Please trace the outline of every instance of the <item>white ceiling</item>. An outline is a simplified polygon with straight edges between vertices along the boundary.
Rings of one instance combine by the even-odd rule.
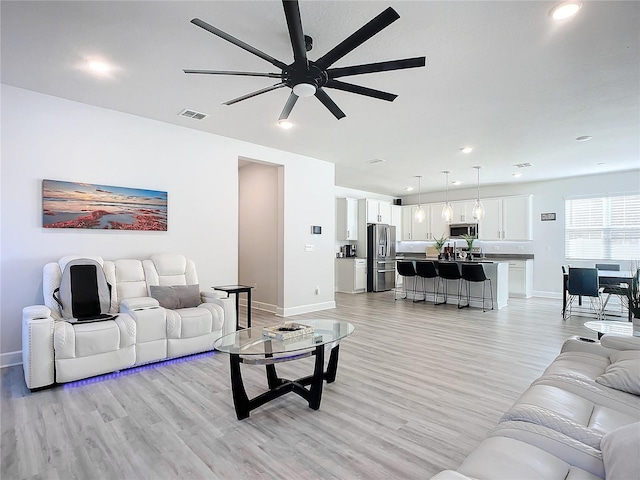
[[[299,99],[290,117],[297,125],[287,132],[274,125],[290,92],[286,87],[226,107],[221,103],[278,82],[270,78],[185,75],[182,68],[274,72],[273,65],[189,23],[196,16],[284,62],[293,62],[282,3],[274,1],[79,1],[1,1],[1,67],[2,83],[301,154],[336,163],[336,185],[396,196],[406,195],[405,187],[418,185],[414,175],[422,175],[423,192],[444,190],[444,170],[452,170],[450,180],[463,180],[462,188],[476,185],[475,165],[481,165],[481,185],[564,177],[634,169],[640,167],[640,1],[586,1],[576,17],[558,24],[548,16],[554,2],[538,1],[385,1],[300,1],[303,31],[315,39],[309,59],[317,59],[390,5],[399,13],[400,19],[336,63],[335,67],[426,55],[427,67],[348,77],[343,80],[398,94],[393,103],[335,90],[326,90],[347,116],[338,122],[315,97]],[[81,66],[90,58],[105,59],[117,67],[106,79],[90,76]],[[186,107],[210,115],[202,122],[177,116]],[[517,163],[531,162],[518,180],[513,178]],[[467,144],[476,147],[470,155],[462,154],[459,149]],[[574,140],[581,135],[594,136],[588,143]],[[372,159],[385,159],[383,163],[367,164]]]

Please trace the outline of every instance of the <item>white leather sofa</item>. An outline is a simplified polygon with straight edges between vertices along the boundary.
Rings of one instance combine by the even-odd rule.
[[[531,479],[564,480],[627,479],[640,478],[640,337],[606,335],[598,342],[591,342],[575,337],[568,339],[563,346],[561,353],[505,414],[488,436],[465,460],[457,471],[448,470],[435,475],[431,480],[464,480]]]
[[[235,331],[236,325],[235,302],[212,289],[200,291],[200,305],[175,309],[163,308],[158,300],[150,295],[152,286],[172,287],[199,284],[194,262],[181,255],[161,254],[145,260],[129,259],[106,261],[101,258],[74,255],[61,258],[58,262],[49,263],[43,267],[43,289],[44,305],[27,306],[23,309],[22,328],[22,352],[25,380],[28,388],[37,389],[56,383],[64,383],[162,360],[212,350],[214,341],[222,335]],[[53,291],[58,288],[65,265],[75,258],[90,258],[100,263],[111,286],[111,313],[119,315],[113,320],[82,324],[72,324],[63,320],[58,305],[53,298]]]

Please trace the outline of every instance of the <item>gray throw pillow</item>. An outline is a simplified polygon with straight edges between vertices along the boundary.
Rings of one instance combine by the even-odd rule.
[[[162,307],[173,310],[183,308],[195,307],[201,304],[199,285],[176,285],[174,286],[150,286],[150,293],[151,297],[157,300]]]

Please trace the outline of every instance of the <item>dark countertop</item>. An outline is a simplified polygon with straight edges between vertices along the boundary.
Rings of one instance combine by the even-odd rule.
[[[498,261],[519,260],[523,260],[534,259],[534,254],[501,254],[497,253],[493,254],[488,253],[483,258],[487,260]],[[402,257],[405,259],[418,260],[427,258],[424,253],[414,252],[399,252],[395,255],[398,257]],[[437,257],[427,257],[430,259],[437,260]]]

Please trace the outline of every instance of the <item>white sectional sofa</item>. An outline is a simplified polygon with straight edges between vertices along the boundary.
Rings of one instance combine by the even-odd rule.
[[[22,329],[22,351],[25,380],[28,388],[35,389],[103,374],[139,365],[211,350],[216,339],[225,334],[235,331],[236,325],[235,302],[212,289],[203,289],[195,301],[198,305],[185,308],[165,308],[160,303],[167,304],[159,293],[164,287],[171,291],[174,286],[199,285],[194,262],[181,255],[171,254],[159,254],[144,260],[130,259],[107,261],[95,256],[67,256],[43,267],[43,304],[23,308]],[[101,264],[111,288],[111,314],[118,314],[115,319],[83,324],[73,324],[63,320],[59,307],[53,298],[53,291],[58,288],[65,265],[76,258],[91,258]],[[154,290],[155,298],[151,297],[151,287],[161,287]]]
[[[630,480],[640,478],[640,337],[605,335],[597,342],[575,337],[567,339],[560,354],[537,380],[526,390],[485,439],[465,460],[457,471],[448,470],[435,475],[431,480],[510,480],[514,479],[577,480]]]

